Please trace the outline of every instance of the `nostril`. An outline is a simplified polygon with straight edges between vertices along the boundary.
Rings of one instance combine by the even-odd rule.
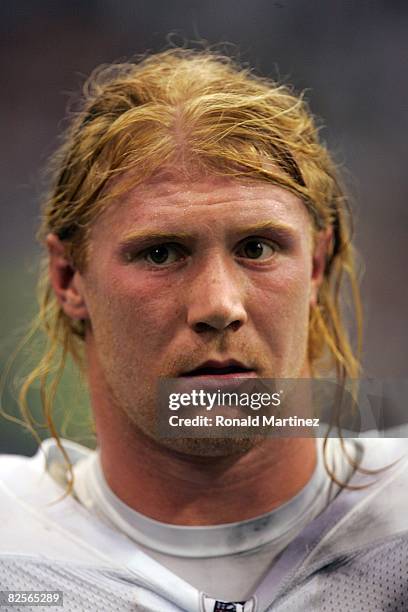
[[[194,326],[194,330],[198,333],[203,333],[211,331],[213,331],[218,328],[209,324],[205,322],[197,322]],[[237,331],[241,326],[242,322],[238,320],[235,320],[226,326],[224,329],[230,329],[233,331]]]
[[[202,333],[207,332],[213,329],[210,325],[204,322],[199,322],[194,325],[194,330],[198,333]]]

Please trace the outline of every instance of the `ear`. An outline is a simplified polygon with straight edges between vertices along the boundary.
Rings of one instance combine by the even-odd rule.
[[[64,245],[58,237],[54,234],[49,234],[46,239],[46,243],[49,255],[49,271],[50,281],[57,299],[64,312],[69,318],[78,320],[89,319],[89,316],[84,297],[84,292],[82,278],[81,274],[77,271],[66,254]]]
[[[319,288],[323,282],[327,258],[331,250],[333,231],[332,233],[332,228],[328,228],[317,233],[314,240],[314,247],[312,261],[311,291],[310,298],[310,305],[314,306],[317,305]]]

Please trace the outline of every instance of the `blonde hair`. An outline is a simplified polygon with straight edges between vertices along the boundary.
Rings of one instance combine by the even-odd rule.
[[[76,267],[82,270],[86,265],[89,229],[96,218],[122,191],[144,181],[162,168],[176,164],[222,175],[263,181],[279,185],[300,197],[309,211],[315,233],[332,227],[333,236],[316,307],[311,308],[308,349],[309,358],[315,374],[333,368],[339,381],[357,377],[359,370],[358,348],[361,340],[361,309],[351,239],[351,217],[347,199],[340,185],[336,167],[324,145],[319,141],[318,128],[302,95],[295,95],[289,87],[255,75],[225,56],[204,50],[171,49],[134,62],[107,66],[97,69],[85,84],[82,108],[75,116],[52,163],[53,176],[51,189],[44,203],[39,237],[42,243],[49,232],[56,234],[65,245],[67,253]],[[46,332],[49,346],[21,388],[20,402],[26,421],[29,417],[27,393],[33,382],[39,379],[45,418],[54,437],[59,438],[52,419],[53,400],[67,357],[71,356],[81,365],[84,325],[68,318],[57,301],[44,266],[40,280],[40,310],[34,326]],[[342,313],[341,290],[345,280],[350,282],[358,340],[357,354],[350,341]],[[114,181],[129,170],[126,181]]]

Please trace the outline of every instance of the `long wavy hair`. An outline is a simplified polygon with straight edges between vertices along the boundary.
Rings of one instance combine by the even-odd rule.
[[[334,371],[339,383],[358,376],[362,326],[360,301],[351,238],[351,216],[348,201],[339,180],[337,168],[324,144],[319,140],[319,129],[302,95],[296,95],[290,87],[256,75],[230,58],[208,50],[173,49],[132,62],[99,67],[85,83],[81,108],[75,114],[50,165],[51,171],[50,190],[43,204],[39,238],[42,243],[49,232],[57,235],[64,244],[67,254],[76,268],[82,270],[86,267],[89,230],[98,215],[125,190],[144,181],[165,166],[183,165],[224,176],[268,182],[283,187],[301,198],[309,213],[315,233],[331,228],[333,236],[316,305],[310,312],[308,354],[314,375]],[[48,344],[38,363],[24,381],[20,391],[19,400],[25,423],[32,424],[26,393],[39,379],[44,417],[52,435],[60,442],[52,416],[55,395],[68,355],[83,367],[84,325],[67,317],[51,289],[45,256],[39,282],[39,311],[31,329],[45,332]],[[351,290],[356,346],[351,343],[342,311],[342,288],[346,283]],[[127,180],[115,181],[115,177],[123,177]]]

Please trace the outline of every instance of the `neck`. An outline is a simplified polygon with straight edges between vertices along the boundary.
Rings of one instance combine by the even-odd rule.
[[[316,464],[316,450],[313,438],[263,439],[258,445],[243,454],[227,457],[198,457],[181,454],[164,447],[145,435],[122,414],[115,413],[115,419],[113,423],[111,410],[97,410],[96,423],[103,471],[108,484],[117,497],[133,509],[155,520],[176,525],[200,526],[236,522],[255,517],[275,509],[289,500],[301,490],[311,477]]]

